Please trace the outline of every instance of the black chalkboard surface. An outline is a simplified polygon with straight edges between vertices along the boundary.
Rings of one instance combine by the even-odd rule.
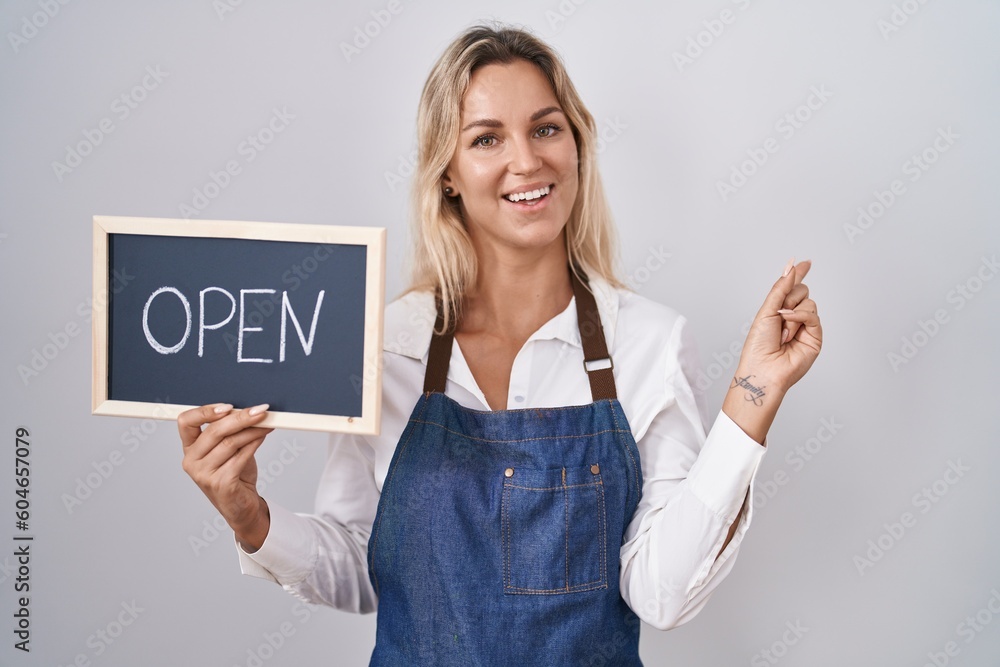
[[[377,362],[381,344],[381,319],[384,300],[384,229],[219,221],[199,221],[97,216],[95,220],[95,306],[106,302],[106,313],[94,317],[94,413],[172,418],[188,407],[224,401],[240,408],[269,402],[268,425],[321,430],[377,433],[381,377]]]

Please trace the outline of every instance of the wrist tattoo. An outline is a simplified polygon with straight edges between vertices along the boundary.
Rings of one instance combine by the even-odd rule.
[[[762,400],[765,394],[763,385],[758,387],[748,381],[755,376],[749,375],[742,378],[734,376],[733,383],[730,388],[743,387],[746,391],[745,396],[745,400],[753,402],[756,406],[763,406]]]

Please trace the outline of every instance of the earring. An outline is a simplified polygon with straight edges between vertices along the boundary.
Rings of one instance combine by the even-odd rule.
[[[450,196],[453,194],[454,190],[450,187],[445,187],[444,190],[445,195]]]

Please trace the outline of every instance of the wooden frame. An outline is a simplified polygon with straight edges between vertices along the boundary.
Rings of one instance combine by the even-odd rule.
[[[103,216],[93,217],[93,287],[92,414],[141,418],[174,419],[182,412],[195,406],[190,405],[114,400],[108,399],[108,336],[109,254],[108,249],[109,235],[116,234],[218,238],[357,245],[366,246],[366,283],[363,374],[362,385],[362,416],[355,417],[286,412],[270,412],[259,426],[378,435],[381,418],[381,365],[385,279],[385,228],[280,223]]]

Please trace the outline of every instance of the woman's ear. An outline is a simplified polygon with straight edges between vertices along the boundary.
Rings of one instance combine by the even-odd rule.
[[[446,172],[442,175],[441,182],[443,191],[445,195],[450,197],[454,197],[458,195],[450,178]]]

